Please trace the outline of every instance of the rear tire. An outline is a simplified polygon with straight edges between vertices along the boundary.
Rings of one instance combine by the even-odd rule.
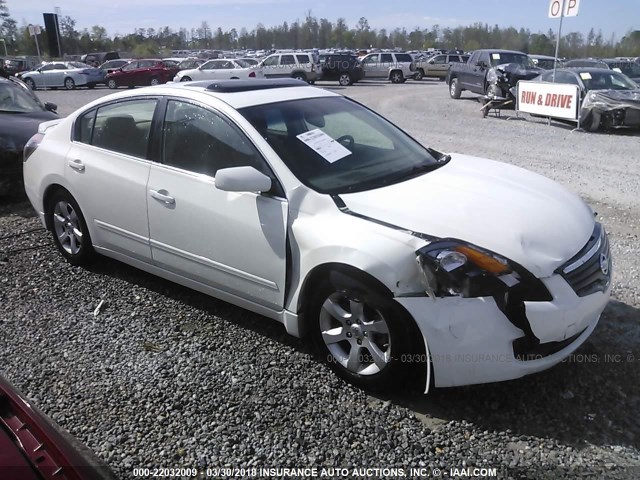
[[[390,77],[389,77],[392,83],[397,84],[404,83],[405,80],[401,70],[395,70],[390,73]]]
[[[65,190],[60,190],[54,194],[49,203],[47,210],[48,224],[51,228],[51,232],[55,245],[68,262],[75,266],[84,265],[89,262],[94,253],[88,229],[83,215],[75,199]]]
[[[453,78],[450,82],[449,89],[450,97],[453,99],[459,99],[461,95],[461,91],[462,91],[460,86],[459,81],[457,78]]]
[[[420,81],[421,80],[425,77],[425,73],[424,73],[423,69],[419,68],[416,72],[414,76],[414,80]]]
[[[90,89],[94,89],[96,85],[97,84],[91,83],[89,84],[87,84],[87,88]]]
[[[65,89],[70,90],[74,90],[76,87],[74,80],[71,78],[66,78],[64,82],[64,85]]]
[[[307,78],[305,74],[302,72],[296,72],[292,74],[292,78],[298,80],[302,81],[307,82]]]
[[[186,82],[191,81],[193,80],[189,77],[187,76],[183,76],[185,77],[182,77],[180,81],[182,82]]]
[[[155,86],[160,84],[160,80],[156,77],[152,77],[150,80],[150,84],[151,86]]]
[[[32,90],[36,90],[36,85],[34,81],[30,78],[25,78],[24,81],[27,86]]]

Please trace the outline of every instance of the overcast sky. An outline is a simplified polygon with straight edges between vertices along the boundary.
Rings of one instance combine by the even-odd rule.
[[[558,21],[547,18],[549,0],[318,0],[110,0],[5,0],[11,16],[20,24],[25,23],[43,24],[42,12],[55,12],[55,7],[59,7],[63,16],[69,15],[76,20],[78,30],[96,25],[105,27],[109,35],[132,33],[135,28],[156,28],[168,26],[176,30],[181,27],[197,28],[205,19],[214,31],[219,25],[224,30],[246,28],[251,31],[259,21],[267,27],[297,20],[303,21],[309,9],[316,18],[326,18],[333,22],[340,17],[346,18],[349,27],[354,27],[361,16],[367,17],[371,27],[376,29],[402,27],[411,30],[415,27],[429,28],[436,23],[445,28],[481,22],[504,27],[528,28],[534,32],[557,28]],[[601,29],[607,40],[615,32],[617,40],[630,30],[640,30],[640,0],[580,0],[579,17],[565,18],[562,32],[580,31],[586,34],[590,28]]]

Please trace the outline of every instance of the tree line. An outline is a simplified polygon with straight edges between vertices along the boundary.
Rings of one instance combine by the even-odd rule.
[[[170,50],[195,49],[211,49],[230,50],[234,49],[309,48],[327,48],[334,47],[352,49],[375,48],[398,48],[406,50],[424,50],[432,48],[475,50],[481,48],[502,48],[522,51],[528,53],[554,55],[556,36],[554,31],[532,33],[529,29],[494,26],[480,23],[452,28],[435,25],[422,28],[417,26],[411,30],[397,28],[392,30],[371,28],[366,17],[361,17],[355,26],[350,27],[343,17],[334,21],[324,18],[317,19],[309,10],[303,20],[285,21],[279,26],[266,27],[259,22],[251,31],[246,28],[225,30],[220,27],[214,30],[206,20],[197,28],[138,28],[131,34],[110,36],[104,27],[97,25],[79,30],[75,20],[69,16],[59,17],[60,37],[63,54],[72,55],[100,51],[123,51],[137,57],[166,56]],[[640,30],[630,31],[618,40],[614,35],[605,39],[602,32],[591,29],[586,36],[579,32],[572,32],[562,36],[560,44],[560,56],[570,58],[583,57],[640,56]],[[36,47],[26,25],[19,26],[11,17],[4,0],[0,0],[0,38],[4,39],[9,54],[36,55]],[[41,51],[48,51],[46,35],[39,35]]]

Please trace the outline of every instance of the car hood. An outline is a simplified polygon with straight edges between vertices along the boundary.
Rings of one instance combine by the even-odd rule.
[[[340,195],[347,208],[355,213],[409,230],[441,238],[453,238],[463,240],[502,255],[526,268],[537,277],[547,277],[573,256],[585,245],[594,229],[594,217],[592,211],[579,197],[548,178],[508,164],[454,153],[450,162],[434,171],[400,183],[364,192]]]
[[[51,112],[45,111],[40,112],[28,113],[12,113],[8,114],[0,112],[0,154],[6,152],[21,152],[27,142],[37,131],[40,123],[51,120],[58,119],[59,116]]]
[[[633,108],[640,109],[640,89],[626,90],[592,90],[587,93],[583,103],[582,108],[589,108],[598,107],[606,109],[611,108]]]

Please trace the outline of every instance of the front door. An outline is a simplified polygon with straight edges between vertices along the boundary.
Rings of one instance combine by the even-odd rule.
[[[229,192],[216,189],[215,176],[219,169],[240,166],[251,166],[272,177],[270,169],[251,141],[225,116],[208,108],[179,100],[168,100],[164,117],[161,162],[152,165],[148,185],[148,213],[153,260],[156,265],[177,274],[273,309],[281,309],[284,303],[286,262],[287,202],[281,195],[265,193]]]

